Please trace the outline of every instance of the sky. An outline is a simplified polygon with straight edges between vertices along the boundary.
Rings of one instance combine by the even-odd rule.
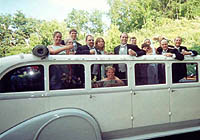
[[[38,19],[49,20],[47,21],[54,20],[54,19],[61,22],[62,21],[66,18],[68,13],[70,13],[73,8],[77,10],[87,10],[88,12],[92,11],[96,9],[101,11],[104,12],[108,12],[109,7],[107,3],[107,0],[0,0],[0,14],[11,14],[16,13],[17,10],[21,11],[26,17],[30,17]]]

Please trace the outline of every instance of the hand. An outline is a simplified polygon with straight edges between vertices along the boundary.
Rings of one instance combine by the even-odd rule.
[[[64,48],[67,50],[69,50],[73,48],[73,44],[68,44],[70,45],[66,45]]]
[[[95,54],[95,50],[93,49],[91,49],[90,52],[90,54]]]
[[[187,51],[182,51],[181,54],[186,55],[192,55],[192,53]]]
[[[174,55],[171,53],[167,53],[165,54],[164,55],[164,56],[171,57]]]
[[[74,47],[73,44],[69,44],[68,46],[70,50],[71,49]]]
[[[128,54],[132,56],[136,56],[136,52],[134,50],[130,49],[128,50]]]

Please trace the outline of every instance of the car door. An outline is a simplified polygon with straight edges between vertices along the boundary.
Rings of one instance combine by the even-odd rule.
[[[176,74],[177,74],[175,70],[173,72],[173,68],[177,68],[177,63],[179,66],[179,71],[180,69],[180,64],[184,66],[186,69],[186,73],[182,76],[183,77],[176,82],[172,81],[170,97],[170,106],[172,114],[171,117],[171,121],[173,122],[177,122],[182,121],[199,119],[200,113],[200,107],[199,109],[200,104],[199,100],[200,98],[200,94],[199,71],[199,63],[193,61],[190,62],[172,63],[172,71],[171,69],[172,75],[172,79],[175,78]],[[182,69],[181,69],[182,71],[184,70]]]
[[[167,63],[164,62],[156,63],[152,61],[148,63],[146,62],[135,63],[133,71],[134,75],[133,79],[135,79],[135,82],[133,83],[135,87],[133,90],[132,102],[133,106],[132,110],[133,114],[133,127],[137,127],[153,125],[167,123],[169,122],[169,90],[168,92],[169,87],[167,83],[168,81],[167,76],[168,78],[167,69]]]

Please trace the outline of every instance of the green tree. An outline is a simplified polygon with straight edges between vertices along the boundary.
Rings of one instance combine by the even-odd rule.
[[[104,30],[103,29],[105,28],[105,24],[103,22],[103,18],[102,20],[103,16],[103,13],[98,10],[97,10],[93,11],[93,12],[89,14],[89,19],[87,25],[87,29],[90,33],[95,34],[102,34]]]
[[[114,48],[118,45],[120,44],[120,36],[121,32],[119,31],[118,27],[112,24],[111,23],[110,29],[106,32],[105,39],[106,45],[105,43],[106,48],[105,46],[106,51],[114,53],[112,52],[114,52]]]
[[[109,14],[111,19],[111,23],[118,26],[120,31],[123,32],[131,32],[135,30],[136,29],[141,29],[143,26],[148,20],[149,19],[156,20],[156,16],[157,18],[159,15],[159,14],[156,10],[156,6],[157,8],[156,4],[155,6],[156,0],[108,0],[108,5],[109,3],[110,9]]]
[[[0,49],[0,56],[4,56],[8,54],[12,51],[18,52],[18,48],[20,48],[19,52],[20,51],[24,48],[21,46],[24,46],[24,47],[28,45],[28,39],[29,39],[31,34],[36,31],[35,24],[36,26],[36,23],[34,19],[30,18],[26,18],[24,14],[22,12],[18,11],[12,16],[10,15],[1,15],[0,17],[1,25],[0,44],[1,48]],[[21,47],[18,47],[16,46],[20,46]],[[13,54],[12,52],[11,54]]]
[[[54,20],[52,21],[41,21],[41,23],[37,25],[37,29],[35,33],[32,33],[30,39],[30,45],[33,46],[40,44],[47,46],[53,43],[53,33],[56,31],[60,31],[62,33],[63,37],[63,39],[66,39],[67,35],[68,37],[68,32],[66,28],[66,24],[64,23],[60,23]]]
[[[71,9],[73,10],[68,14],[66,19],[65,20],[68,29],[74,28],[78,30],[77,31],[81,33],[94,34],[98,33],[101,34],[103,33],[103,29],[105,25],[102,20],[104,13],[103,13],[98,10],[94,10],[94,11],[90,13],[86,11],[82,10]],[[85,37],[85,34],[84,35]]]
[[[6,55],[6,54],[9,50],[9,46],[11,46],[12,38],[12,29],[11,31],[10,26],[12,22],[12,16],[10,15],[1,15],[0,18],[1,23],[0,24],[0,57],[2,57]]]

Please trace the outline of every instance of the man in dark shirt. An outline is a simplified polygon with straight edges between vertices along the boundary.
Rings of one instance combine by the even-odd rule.
[[[69,32],[70,38],[72,38],[73,42],[73,46],[74,46],[72,51],[75,53],[76,53],[77,49],[77,48],[82,46],[83,45],[78,42],[77,41],[77,30],[75,29],[71,29]],[[62,40],[61,43],[62,45],[66,45],[64,40]]]
[[[157,53],[160,54],[161,54],[168,57],[173,57],[173,58],[178,60],[182,60],[184,59],[184,55],[180,53],[179,52],[176,48],[172,48],[170,47],[169,49],[168,45],[168,41],[166,40],[162,40],[161,43],[161,47],[157,48]],[[172,66],[172,75],[173,83],[178,83],[180,79],[181,79],[185,76],[185,72],[182,68],[181,70],[181,65],[183,64],[179,63],[174,63]],[[162,71],[159,71],[160,78],[161,76],[162,78],[161,74],[162,76]]]
[[[195,56],[198,54],[197,51],[192,50],[188,50],[187,47],[183,46],[181,46],[182,40],[182,38],[181,37],[177,37],[174,39],[175,47],[178,51],[184,55],[188,55]]]
[[[161,41],[161,47],[158,47],[157,50],[157,54],[159,54],[169,57],[171,57],[178,60],[183,60],[184,58],[183,54],[179,53],[177,49],[169,47],[168,45],[168,41],[164,39],[164,40]]]
[[[120,36],[120,38],[121,44],[115,47],[114,50],[114,54],[123,55],[139,56],[145,55],[146,53],[146,52],[140,49],[137,45],[127,44],[128,38],[128,34],[126,33],[122,33]],[[127,77],[126,75],[127,73],[127,68],[125,64],[117,64],[119,65],[114,65],[115,69],[116,69],[116,73],[117,77],[120,77],[118,78],[123,79]]]
[[[86,45],[84,45],[82,46],[77,48],[76,54],[95,54],[94,41],[94,37],[91,35],[87,35],[86,38]]]

